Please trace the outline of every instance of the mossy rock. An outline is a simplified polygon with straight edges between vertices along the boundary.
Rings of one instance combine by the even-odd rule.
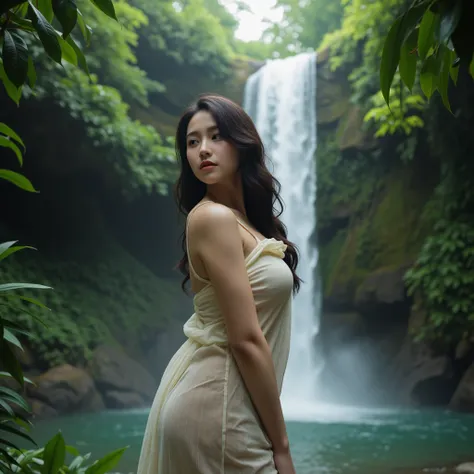
[[[353,219],[349,227],[336,233],[332,239],[321,249],[322,258],[321,265],[325,298],[331,300],[341,296],[341,289],[345,289],[345,298],[354,297],[356,290],[370,273],[381,268],[398,268],[415,259],[430,229],[429,224],[424,223],[422,216],[423,209],[432,191],[432,187],[416,179],[413,165],[400,166],[396,169],[387,172],[380,190],[374,200],[376,205],[368,208],[366,212]]]

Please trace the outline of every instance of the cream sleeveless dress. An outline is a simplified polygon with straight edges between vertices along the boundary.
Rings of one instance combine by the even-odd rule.
[[[190,262],[190,269],[197,278],[207,285],[194,296],[194,313],[184,325],[184,333],[188,338],[171,359],[163,375],[149,414],[140,456],[137,474],[277,474],[270,442],[265,433],[228,345],[223,316],[220,312],[211,283],[197,275]],[[256,245],[245,261],[261,328],[271,349],[279,390],[281,389],[290,347],[291,309],[293,279],[291,271],[283,260],[286,245],[275,238],[260,240],[238,219],[240,225],[256,239]],[[206,201],[196,206],[188,216],[188,221],[195,209]]]

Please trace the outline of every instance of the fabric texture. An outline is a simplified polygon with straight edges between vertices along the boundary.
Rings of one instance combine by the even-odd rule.
[[[140,456],[137,474],[277,474],[270,442],[265,433],[228,345],[224,319],[217,304],[212,285],[208,284],[194,296],[194,313],[184,325],[184,333],[188,338],[171,359],[163,375],[149,414]],[[290,349],[291,307],[293,279],[291,271],[283,260],[286,245],[282,242],[272,238],[258,241],[255,247],[247,257],[245,262],[261,328],[270,346],[280,392]]]

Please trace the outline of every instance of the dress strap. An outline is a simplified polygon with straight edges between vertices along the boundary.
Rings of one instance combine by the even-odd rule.
[[[186,224],[186,246],[190,271],[193,273],[197,280],[198,280],[209,285],[210,281],[200,276],[196,271],[193,266],[190,254],[189,247],[189,233],[188,231],[190,218],[193,212],[199,207],[208,203],[212,203],[214,201],[205,201],[198,203],[188,214]]]
[[[243,228],[255,239],[257,244],[258,244],[262,241],[249,229],[249,227],[245,224],[236,216],[237,221],[239,225]]]

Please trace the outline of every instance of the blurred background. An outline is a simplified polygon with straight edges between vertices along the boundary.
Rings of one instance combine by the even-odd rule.
[[[0,317],[5,327],[1,364],[18,382],[21,372],[35,383],[23,386],[5,377],[0,408],[9,417],[7,406],[20,407],[32,423],[30,434],[41,447],[58,433],[92,461],[128,445],[113,472],[135,473],[149,407],[167,362],[184,340],[182,326],[193,312],[192,297],[181,292],[181,276],[174,267],[182,254],[180,238],[184,226],[173,199],[173,185],[178,173],[173,137],[181,112],[202,92],[220,93],[242,105],[255,121],[267,149],[269,167],[281,183],[285,208],[282,217],[300,252],[300,273],[306,283],[294,302],[292,346],[282,397],[297,474],[474,472],[474,37],[468,22],[474,6],[467,0],[426,2],[401,0],[113,0],[62,2],[42,0],[33,5],[17,0],[8,0],[0,9],[1,62],[0,107],[0,231],[0,245]],[[7,287],[12,281],[48,285],[51,289]],[[25,408],[8,390],[22,395],[30,406]],[[25,438],[14,441],[24,449],[34,449]],[[12,244],[37,248],[11,252]],[[28,300],[39,299],[50,311]]]

